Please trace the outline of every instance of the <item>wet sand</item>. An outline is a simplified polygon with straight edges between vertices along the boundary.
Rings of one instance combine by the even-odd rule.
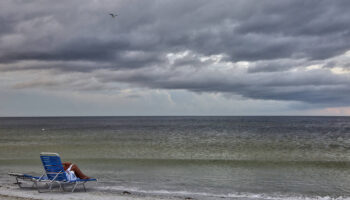
[[[167,197],[158,196],[139,194],[134,194],[130,192],[124,191],[118,191],[118,193],[112,194],[108,194],[104,192],[98,191],[86,191],[88,192],[78,191],[73,193],[69,192],[61,192],[57,191],[41,193],[38,193],[35,188],[19,188],[15,186],[9,184],[7,185],[2,185],[0,188],[0,199],[13,200],[56,200],[65,199],[78,200],[82,199],[87,200],[93,199],[102,200],[176,200],[185,199],[187,198]]]

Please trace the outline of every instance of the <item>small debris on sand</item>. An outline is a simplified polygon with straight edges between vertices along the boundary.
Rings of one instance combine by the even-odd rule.
[[[123,191],[122,194],[125,195],[130,195],[131,193],[127,191]]]

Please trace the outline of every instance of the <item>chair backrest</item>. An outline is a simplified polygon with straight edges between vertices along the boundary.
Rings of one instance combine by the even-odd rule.
[[[66,181],[68,180],[65,173],[59,154],[55,153],[42,152],[41,154],[40,152],[40,157],[44,168],[48,179],[51,180],[55,179],[57,181]]]

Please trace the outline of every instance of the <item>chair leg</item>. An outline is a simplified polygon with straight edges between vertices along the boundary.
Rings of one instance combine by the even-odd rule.
[[[22,181],[21,183],[18,179],[18,177],[16,177],[16,183],[13,183],[19,186],[17,187],[22,188]]]
[[[82,184],[85,192],[87,192],[85,185],[85,183]]]
[[[52,188],[56,182],[50,182],[49,184],[48,182],[50,192],[54,191],[53,190]]]
[[[61,191],[62,190],[63,191],[62,187],[61,183],[58,182],[59,186],[59,191]]]
[[[78,184],[77,182],[76,182],[71,192],[74,192],[75,189]]]
[[[38,193],[41,193],[40,188],[40,186],[39,188],[36,180],[34,183],[38,191]]]

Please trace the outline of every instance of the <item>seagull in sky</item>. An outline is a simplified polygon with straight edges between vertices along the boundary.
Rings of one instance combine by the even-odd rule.
[[[114,18],[119,15],[111,13],[108,15],[111,15],[112,18]]]

